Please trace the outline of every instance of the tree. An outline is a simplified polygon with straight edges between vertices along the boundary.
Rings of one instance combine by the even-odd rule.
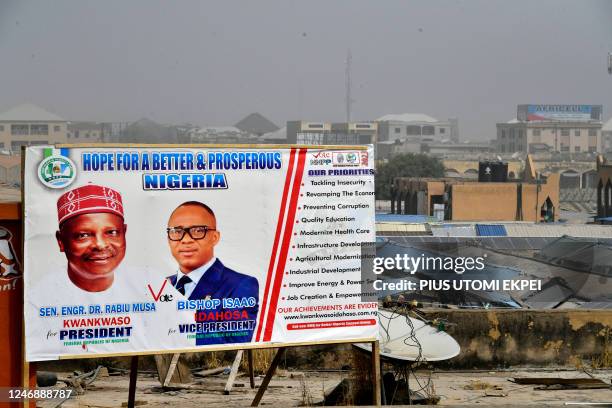
[[[393,156],[388,162],[378,166],[375,177],[376,189],[376,199],[382,199],[386,200],[390,199],[390,188],[393,182],[396,177],[430,177],[435,178],[444,176],[444,167],[442,163],[439,159],[422,154],[405,153]]]

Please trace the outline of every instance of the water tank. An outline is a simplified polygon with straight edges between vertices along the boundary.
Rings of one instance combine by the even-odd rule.
[[[506,182],[508,178],[508,164],[500,161],[480,161],[479,164],[479,173],[478,182]]]

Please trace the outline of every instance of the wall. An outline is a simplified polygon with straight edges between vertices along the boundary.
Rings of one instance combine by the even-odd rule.
[[[537,209],[537,214],[540,215],[540,209],[548,197],[550,198],[555,208],[554,221],[558,220],[560,211],[559,196],[559,174],[550,174],[545,183],[540,184],[540,191],[537,193],[537,184],[523,183],[522,208],[523,221],[536,221],[536,198],[538,203]],[[538,219],[537,222],[542,221]]]
[[[557,365],[576,367],[581,365],[601,367],[610,367],[612,363],[612,310],[456,310],[446,311],[432,310],[425,313],[428,319],[442,318],[455,325],[448,326],[446,331],[456,339],[461,347],[460,355],[444,363],[436,363],[436,366],[451,366],[455,368],[492,368],[522,365],[539,366]]]
[[[454,169],[461,173],[465,174],[465,171],[471,169],[478,171],[479,165],[478,160],[443,160],[443,164],[445,168],[449,169]],[[508,172],[514,172],[515,175],[520,175],[522,168],[521,162],[517,160],[513,161],[507,161],[508,167]]]
[[[597,193],[597,205],[598,217],[608,217],[612,215],[612,209],[610,193],[608,191],[607,198],[605,193],[608,187],[608,183],[612,183],[612,167],[602,155],[599,155],[596,160],[598,176]]]
[[[407,214],[432,215],[431,211],[432,196],[444,194],[450,192],[451,217],[452,221],[512,221],[517,220],[518,190],[519,183],[512,182],[500,183],[458,182],[452,180],[438,179],[396,178],[394,182],[397,193],[395,197],[396,203],[395,209],[402,208],[400,213]],[[539,217],[542,206],[549,197],[554,207],[554,221],[558,220],[560,211],[559,204],[559,174],[551,174],[540,186],[539,193],[535,183],[524,182],[519,184],[522,186],[521,203],[522,214],[518,214],[522,221],[542,221]],[[419,206],[418,192],[425,192],[425,197]],[[534,164],[529,158],[527,168]],[[529,180],[529,170],[525,177]],[[538,209],[536,214],[536,199]]]
[[[395,198],[396,204],[395,209],[397,213],[407,214],[430,215],[431,201],[433,195],[443,195],[445,190],[445,181],[434,181],[426,179],[410,178],[395,178],[394,183],[397,194]],[[397,212],[399,207],[401,211]]]
[[[455,184],[451,186],[452,192],[451,196],[452,204],[452,221],[494,221],[515,220],[516,213],[517,191],[517,184],[513,183],[468,183],[464,184]]]

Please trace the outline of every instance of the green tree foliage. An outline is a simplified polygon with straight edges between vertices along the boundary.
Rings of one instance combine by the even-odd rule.
[[[406,153],[393,156],[388,162],[378,166],[375,179],[376,187],[376,199],[390,199],[390,187],[396,177],[444,177],[444,167],[442,163],[439,159],[422,154],[418,154]]]

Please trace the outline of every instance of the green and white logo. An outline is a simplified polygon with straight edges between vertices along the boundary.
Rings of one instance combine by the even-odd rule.
[[[76,178],[76,166],[69,158],[63,155],[54,154],[55,152],[47,152],[52,149],[45,149],[45,157],[38,166],[38,178],[44,185],[50,188],[57,189],[64,188],[70,185]]]

